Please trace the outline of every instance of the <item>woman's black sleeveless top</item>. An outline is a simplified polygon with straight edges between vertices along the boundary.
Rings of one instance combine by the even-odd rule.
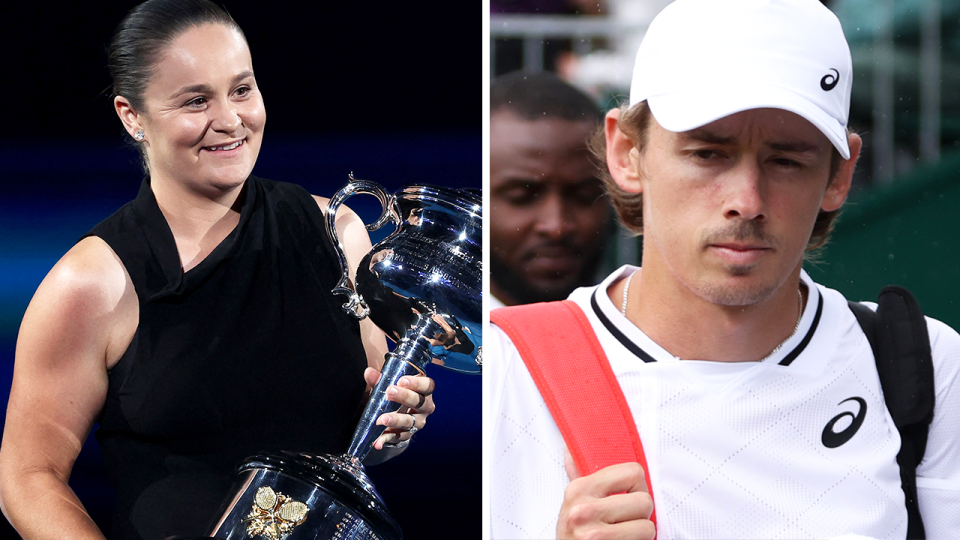
[[[362,374],[366,363],[357,322],[342,312],[343,298],[330,295],[340,277],[340,269],[326,234],[323,215],[314,199],[301,187],[249,177],[243,189],[239,225],[213,252],[195,268],[183,273],[174,239],[146,179],[137,197],[87,234],[101,237],[119,257],[131,278],[139,300],[139,325],[130,346],[109,375],[109,388],[97,435],[118,500],[110,538],[160,540],[172,535],[190,536],[208,534],[233,481],[236,467],[244,458],[259,452],[285,450],[320,454],[345,452],[360,413],[365,385]]]

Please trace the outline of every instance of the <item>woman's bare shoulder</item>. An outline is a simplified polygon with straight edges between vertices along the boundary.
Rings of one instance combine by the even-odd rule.
[[[136,293],[131,280],[123,264],[108,244],[98,237],[87,237],[76,244],[57,262],[40,284],[24,316],[23,331],[70,328],[74,330],[60,334],[65,338],[73,336],[102,343],[109,368],[122,354],[136,330],[139,308]]]
[[[130,279],[120,259],[105,241],[95,236],[89,236],[77,243],[59,260],[44,280],[44,284],[49,283],[53,287],[61,289],[63,293],[72,293],[97,297],[101,297],[109,303],[118,301],[127,291],[127,285]]]

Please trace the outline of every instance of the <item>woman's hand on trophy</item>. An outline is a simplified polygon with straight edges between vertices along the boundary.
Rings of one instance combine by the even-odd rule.
[[[427,417],[435,411],[435,406],[432,394],[435,388],[435,383],[433,379],[425,376],[405,376],[400,378],[397,385],[390,386],[387,391],[387,396],[390,401],[403,405],[397,412],[382,414],[377,421],[377,425],[385,426],[387,430],[374,442],[374,448],[378,450],[386,448],[404,448],[414,433],[425,427]],[[380,373],[374,369],[368,367],[364,373],[365,380],[371,387],[375,386],[380,377]]]

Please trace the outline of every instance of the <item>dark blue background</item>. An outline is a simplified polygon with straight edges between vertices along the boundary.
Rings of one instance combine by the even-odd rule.
[[[224,3],[246,33],[269,117],[256,173],[262,177],[298,183],[316,194],[329,196],[346,182],[348,173],[383,184],[391,192],[405,185],[425,183],[461,187],[481,187],[481,6],[445,6],[443,13],[390,3],[279,3],[229,2]],[[36,2],[7,9],[0,35],[0,69],[7,81],[0,87],[3,127],[0,131],[0,401],[5,409],[13,367],[16,336],[22,314],[42,277],[82,234],[136,194],[142,175],[135,150],[127,146],[110,102],[104,49],[115,26],[134,2],[101,2],[50,7]],[[480,535],[480,378],[431,368],[430,375],[436,379],[438,411],[403,456],[368,471],[409,538],[468,538]],[[112,500],[95,442],[91,436],[77,462],[70,482],[92,515],[105,527]],[[376,218],[380,208],[372,197],[354,197],[348,202],[368,223]],[[15,536],[10,527],[0,524],[0,537]]]

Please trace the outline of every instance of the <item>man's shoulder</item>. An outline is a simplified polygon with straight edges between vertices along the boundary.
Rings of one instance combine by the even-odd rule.
[[[960,334],[951,326],[947,323],[924,312],[924,317],[932,347],[939,343],[942,345],[960,347]],[[853,303],[862,305],[873,311],[877,311],[879,298],[876,297],[868,299],[852,299],[835,290],[820,284],[817,284],[823,294],[831,296],[838,300],[842,301],[846,309],[849,309],[849,304]],[[924,307],[920,300],[921,299],[917,299],[917,304],[922,313]]]
[[[540,344],[553,340],[565,339],[570,326],[576,323],[576,319],[569,318],[571,311],[565,308],[571,305],[571,301],[557,301],[499,307],[490,311],[491,332],[493,339],[490,343],[492,350],[496,350],[503,356],[513,356],[520,357],[520,349],[528,351],[540,348]]]
[[[561,300],[559,301],[542,302],[514,305],[510,306],[502,305],[492,307],[490,311],[492,318],[495,314],[498,317],[510,317],[519,314],[524,314],[539,313],[548,314],[560,309],[564,304],[568,304],[570,300]]]
[[[947,380],[960,379],[960,362],[954,361],[954,358],[960,357],[960,334],[953,327],[937,318],[924,313],[924,318],[929,339],[934,369],[934,374],[939,388]],[[874,312],[878,309],[877,298],[860,300],[851,300],[843,295],[838,291],[822,285],[818,285],[824,297],[831,297],[835,300],[834,305],[835,309],[851,310],[849,303],[861,304]],[[861,331],[860,325],[856,324],[851,327]],[[919,308],[923,311],[923,306],[918,300]]]
[[[960,335],[953,327],[938,319],[926,316],[927,327],[931,345],[931,351],[934,358],[934,365],[935,377],[938,371],[946,369],[955,375],[960,375],[960,362],[955,360],[960,356]]]
[[[626,266],[605,277],[600,283],[593,285],[580,287],[572,291],[566,299],[584,307],[589,305],[591,296],[599,289],[616,280],[623,273]],[[542,302],[531,304],[521,304],[512,306],[508,306],[499,299],[491,294],[489,298],[489,308],[491,312],[505,308],[509,309],[534,305],[545,305],[549,306],[558,305],[564,300],[549,302]]]
[[[598,286],[576,289],[567,300],[495,307],[490,310],[490,323],[513,349],[517,348],[514,339],[520,342],[521,346],[537,347],[537,343],[545,339],[569,338],[574,327],[589,327],[590,296],[598,287]]]

